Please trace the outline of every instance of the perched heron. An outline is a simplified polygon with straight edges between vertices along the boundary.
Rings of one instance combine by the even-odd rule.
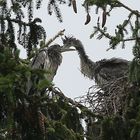
[[[31,68],[34,69],[41,69],[46,71],[47,73],[45,74],[45,78],[50,82],[52,82],[55,75],[56,75],[58,67],[59,67],[62,62],[62,55],[61,53],[68,51],[72,51],[75,49],[65,48],[57,44],[56,44],[54,45],[53,45],[49,47],[41,49],[35,56],[32,61],[31,64]],[[34,91],[32,90],[36,88],[33,85],[32,78],[31,77],[28,81],[27,90],[27,94],[32,95]],[[37,77],[33,77],[36,83],[38,83],[40,79]]]
[[[66,37],[62,39],[64,44],[63,47],[65,48],[69,48],[73,46],[78,52],[80,59],[81,67],[81,71],[84,75],[90,79],[94,79],[98,86],[104,85],[104,84],[109,82],[110,81],[115,80],[122,77],[127,76],[128,72],[129,64],[130,62],[126,60],[118,58],[105,59],[95,62],[91,61],[85,51],[81,41],[75,38],[71,37]]]

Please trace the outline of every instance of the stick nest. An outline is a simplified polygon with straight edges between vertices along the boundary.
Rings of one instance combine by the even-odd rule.
[[[98,115],[107,115],[111,116],[117,114],[121,115],[124,113],[125,107],[127,100],[127,96],[129,89],[130,91],[131,86],[129,82],[128,81],[127,77],[122,77],[111,81],[109,81],[103,85],[102,85],[99,87],[98,85],[94,85],[91,87],[89,89],[86,95],[79,97],[75,98],[75,100],[87,107],[91,109],[93,112],[94,113]]]

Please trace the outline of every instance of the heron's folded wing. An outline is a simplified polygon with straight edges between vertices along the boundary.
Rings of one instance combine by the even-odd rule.
[[[34,69],[43,69],[46,62],[47,59],[48,61],[47,56],[47,52],[45,50],[41,50],[34,58],[32,62],[31,67]]]

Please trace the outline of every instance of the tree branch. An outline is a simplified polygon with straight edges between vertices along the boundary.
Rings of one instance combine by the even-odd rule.
[[[5,20],[13,22],[19,24],[27,26],[30,26],[31,24],[32,23],[27,23],[20,20],[8,18],[7,17],[5,18],[1,16],[0,15],[0,20]]]
[[[54,40],[60,36],[64,35],[64,33],[65,29],[61,30],[53,37],[54,38],[49,39],[47,43],[46,43],[44,47],[48,47]]]
[[[140,16],[140,12],[136,10],[133,10],[129,7],[125,5],[119,1],[116,1],[117,5],[118,4],[122,7],[123,7],[132,13],[138,16],[139,18]]]
[[[118,41],[123,42],[134,41],[138,39],[140,40],[140,37],[138,38],[129,38],[120,40]],[[112,45],[111,47],[110,47],[105,51],[110,51],[108,50],[113,49]]]

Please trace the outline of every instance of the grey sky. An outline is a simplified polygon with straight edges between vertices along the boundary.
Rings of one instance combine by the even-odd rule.
[[[66,29],[65,34],[68,35],[72,35],[77,38],[81,40],[85,48],[86,52],[90,58],[91,60],[96,61],[101,59],[114,57],[118,57],[130,60],[132,60],[133,57],[132,52],[132,47],[133,43],[127,43],[126,48],[122,49],[119,45],[116,50],[112,50],[108,51],[105,50],[109,47],[108,44],[108,40],[106,39],[99,40],[93,39],[89,39],[89,37],[93,30],[93,26],[97,24],[96,23],[98,16],[101,16],[101,13],[97,15],[95,13],[95,8],[94,6],[91,10],[92,21],[88,25],[84,25],[86,18],[85,9],[81,6],[82,2],[82,0],[77,0],[78,12],[77,14],[74,13],[72,9],[66,6],[65,5],[60,7],[63,17],[63,23],[59,23],[55,15],[51,16],[50,17],[47,13],[47,4],[44,3],[41,9],[35,13],[35,17],[39,17],[43,19],[43,25],[45,28],[47,33],[47,37],[48,39],[52,37],[59,31],[63,29]],[[59,68],[57,73],[53,82],[54,82],[55,86],[59,87],[63,92],[63,93],[72,98],[86,94],[87,91],[89,87],[91,87],[94,83],[94,81],[87,78],[82,75],[80,71],[80,61],[77,52],[68,52],[64,54],[63,55],[63,61],[60,67]],[[109,31],[114,34],[114,29],[116,24],[122,21],[127,16],[127,12],[124,10],[116,9],[115,11],[114,9],[111,15],[107,20],[106,26],[109,27]],[[136,9],[140,9],[138,0],[135,1],[131,0],[127,1],[123,0],[128,6],[133,8]],[[61,39],[58,39],[54,42],[61,44]],[[22,54],[24,57],[24,52]]]

